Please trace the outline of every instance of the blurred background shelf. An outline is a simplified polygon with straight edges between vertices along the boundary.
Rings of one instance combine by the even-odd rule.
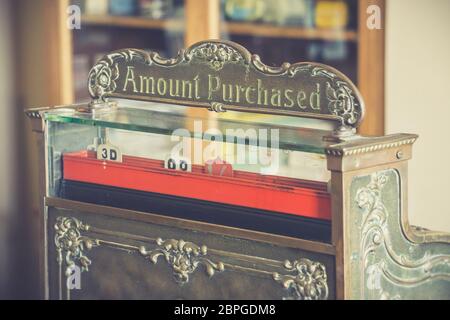
[[[120,27],[132,28],[147,29],[173,29],[177,30],[182,31],[184,27],[184,21],[177,19],[152,19],[141,17],[117,16],[113,16],[109,15],[105,16],[91,15],[83,15],[81,21],[83,25],[88,26]]]
[[[222,32],[238,35],[247,35],[264,37],[297,39],[314,40],[341,41],[352,41],[356,42],[358,38],[357,32],[351,30],[307,28],[291,26],[278,26],[259,23],[229,22],[223,23]]]
[[[30,46],[34,49],[43,46],[44,56],[55,62],[52,70],[42,70],[41,74],[47,74],[51,82],[46,84],[49,104],[65,104],[89,99],[86,84],[88,71],[105,53],[122,48],[131,47],[157,51],[164,57],[174,57],[180,49],[202,40],[219,38],[234,41],[244,46],[252,53],[258,54],[266,65],[278,66],[285,62],[313,61],[330,65],[341,71],[357,84],[364,98],[368,112],[359,132],[368,135],[380,135],[384,133],[384,25],[378,30],[368,30],[366,8],[375,4],[384,12],[385,0],[193,0],[57,0],[37,0],[26,6],[45,22],[44,27],[54,40],[49,45],[44,42],[35,43],[33,33],[42,32],[31,25],[24,31],[30,40],[25,46]],[[81,29],[67,29],[68,6],[74,4],[81,8]]]
[[[261,23],[237,22],[223,22],[221,29],[221,33],[228,33],[238,35],[243,35],[267,37],[315,40],[338,41],[357,41],[358,35],[356,31],[350,30],[332,29],[306,28],[294,26],[279,26]],[[82,24],[87,26],[122,27],[127,28],[150,29],[169,29],[182,31],[184,27],[184,22],[179,19],[151,19],[142,17],[114,16],[83,15],[82,20]]]

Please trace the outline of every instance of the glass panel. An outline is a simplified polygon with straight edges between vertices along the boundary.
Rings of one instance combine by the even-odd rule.
[[[73,30],[73,62],[75,101],[87,101],[89,97],[86,82],[90,68],[106,53],[123,48],[137,48],[147,50],[154,50],[167,57],[175,56],[179,49],[184,48],[184,0],[92,0],[78,1],[74,0],[73,4],[79,5],[82,13],[81,28]]]
[[[99,108],[88,112],[84,104],[50,110],[43,114],[47,125],[47,140],[49,195],[80,201],[111,205],[132,209],[151,210],[145,206],[136,207],[136,199],[148,200],[154,197],[164,198],[164,209],[158,209],[159,202],[151,204],[158,210],[172,210],[170,197],[199,201],[192,207],[178,207],[177,215],[183,217],[183,210],[192,209],[192,214],[198,214],[195,208],[205,202],[215,202],[234,207],[245,207],[246,213],[271,215],[282,213],[289,217],[298,216],[329,221],[331,217],[330,197],[326,187],[330,177],[323,152],[326,144],[322,138],[331,132],[327,130],[276,125],[276,121],[285,122],[274,118],[273,123],[253,123],[243,120],[222,119],[220,113],[214,121],[206,118],[191,118],[181,111],[186,107],[160,104],[145,103],[146,108],[151,107],[152,111],[141,108],[144,104],[136,103],[134,107],[114,106]]]
[[[324,187],[314,183],[329,181],[330,175],[326,168],[325,155],[281,148],[262,147],[251,142],[247,144],[238,144],[217,140],[213,141],[205,139],[191,137],[175,138],[169,135],[150,132],[124,130],[119,126],[104,126],[99,123],[112,124],[108,122],[99,122],[80,117],[57,116],[53,114],[48,116],[48,141],[49,195],[60,196],[60,185],[64,176],[66,179],[115,186],[121,186],[121,180],[126,178],[101,178],[102,171],[115,166],[112,162],[106,162],[96,153],[106,144],[113,147],[120,155],[119,165],[122,173],[127,174],[127,170],[147,172],[148,170],[171,175],[168,159],[180,162],[177,170],[193,172],[194,177],[206,177],[219,174],[218,181],[231,178],[236,179],[233,183],[256,184],[260,187],[271,186],[287,191],[292,188],[301,188],[310,187],[324,192]],[[214,161],[230,164],[230,172],[214,173]],[[180,163],[186,159],[186,164],[193,167],[188,170],[183,169]],[[95,178],[104,179],[99,182]],[[131,186],[136,182],[132,179]],[[57,122],[51,120],[64,120]],[[162,123],[165,118],[160,118]]]
[[[218,130],[226,136],[227,141],[232,143],[273,147],[285,150],[308,152],[319,154],[323,154],[328,143],[323,140],[324,136],[330,135],[330,131],[321,129],[299,128],[298,125],[309,125],[308,119],[294,119],[290,117],[272,117],[268,123],[262,118],[258,123],[258,117],[253,116],[254,122],[245,121],[246,114],[236,112],[235,116],[224,115],[218,114],[215,121],[211,121],[206,113],[205,118],[199,117],[189,117],[184,111],[189,108],[181,106],[167,105],[156,103],[139,103],[135,102],[134,107],[117,106],[105,111],[97,111],[92,113],[77,111],[81,109],[86,109],[86,105],[79,105],[75,107],[55,109],[45,113],[44,118],[51,122],[74,123],[92,126],[137,131],[167,135],[190,137],[207,140],[213,140]],[[270,146],[272,138],[271,134],[278,134],[278,146]],[[146,110],[141,108],[146,105]]]

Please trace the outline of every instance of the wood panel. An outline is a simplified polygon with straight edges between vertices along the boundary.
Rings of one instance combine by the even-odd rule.
[[[358,86],[366,103],[366,117],[360,128],[360,133],[364,135],[383,135],[385,130],[384,125],[385,83],[385,0],[359,0],[359,18],[358,77]],[[376,29],[370,30],[367,26],[367,20],[369,16],[366,9],[371,5],[377,5],[381,10],[381,29]]]
[[[186,17],[185,40],[185,48],[199,41],[211,39],[220,39],[220,0],[185,0],[185,13]],[[214,115],[209,111],[198,108],[198,109],[193,108],[188,110],[188,116],[202,118],[208,117],[214,119]],[[204,130],[208,130],[208,122],[204,126]],[[189,130],[193,130],[193,128],[188,128]]]
[[[186,29],[185,42],[185,48],[201,40],[214,39],[218,39],[220,36],[220,4],[219,0],[185,0]]]
[[[15,49],[18,54],[16,80],[18,105],[22,108],[67,104],[73,102],[72,68],[72,46],[70,30],[66,26],[68,0],[42,0],[36,1],[18,0],[13,2],[15,24]],[[23,262],[29,266],[29,272],[37,272],[30,277],[31,296],[45,298],[44,282],[44,266],[45,262],[44,247],[44,223],[43,198],[45,191],[45,186],[41,185],[39,177],[44,171],[43,154],[36,144],[36,138],[43,144],[43,135],[38,133],[32,133],[29,122],[25,122],[24,134],[18,144],[22,149],[22,159],[19,164],[20,168],[20,176],[16,179],[22,182],[19,191],[22,195],[22,206],[23,214],[21,222],[26,230],[30,248]]]
[[[72,56],[72,34],[67,25],[67,20],[68,14],[66,10],[69,4],[69,0],[60,0],[56,2],[51,0],[44,0],[44,12],[46,24],[45,27],[45,32],[49,40],[47,44],[47,52],[49,60],[57,63],[49,63],[50,73],[50,81],[49,92],[51,97],[55,100],[55,104],[68,104],[73,103],[73,96],[74,92],[73,87]]]

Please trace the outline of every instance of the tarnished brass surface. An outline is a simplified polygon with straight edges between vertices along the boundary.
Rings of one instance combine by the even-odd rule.
[[[136,49],[124,49],[105,55],[91,70],[89,76],[89,91],[94,101],[103,101],[109,97],[116,97],[152,101],[160,101],[206,108],[218,112],[229,110],[288,115],[336,120],[340,123],[342,131],[358,127],[364,117],[364,103],[356,87],[346,76],[331,67],[314,63],[299,63],[293,64],[285,63],[279,67],[270,67],[261,62],[257,55],[252,55],[243,47],[233,42],[209,40],[195,44],[179,53],[177,57],[170,59],[163,58],[155,52],[147,52]]]
[[[333,257],[306,251],[279,247],[259,242],[229,237],[225,233],[221,236],[179,228],[158,225],[49,207],[49,240],[49,257],[50,299],[81,299],[118,298],[171,299],[325,299],[334,298]],[[81,289],[67,290],[66,283],[69,268],[74,265],[79,266],[81,271]]]
[[[41,191],[43,202],[39,239],[44,297],[54,299],[142,298],[153,299],[397,299],[450,299],[450,235],[410,226],[407,217],[408,192],[407,161],[412,158],[412,146],[418,136],[411,134],[401,134],[372,138],[361,137],[354,134],[364,115],[364,104],[356,87],[343,75],[331,67],[312,63],[284,64],[280,67],[268,67],[242,47],[232,42],[208,41],[195,44],[172,59],[161,58],[157,53],[133,49],[126,49],[108,54],[93,67],[89,76],[89,90],[93,100],[89,107],[81,107],[83,113],[102,109],[109,97],[114,97],[170,103],[207,108],[217,113],[229,110],[308,117],[338,121],[338,127],[333,135],[320,138],[330,143],[326,151],[328,169],[331,173],[330,187],[332,202],[332,243],[328,244],[164,216],[49,197],[49,185],[54,184],[46,161],[49,157],[48,132],[41,113],[52,108],[40,108],[27,110],[40,147]],[[64,284],[74,266],[81,268],[81,290],[68,290]]]
[[[450,244],[438,243],[419,244],[409,240],[403,233],[400,216],[401,204],[400,183],[400,176],[396,170],[389,169],[362,176],[357,176],[352,179],[350,195],[351,205],[349,215],[350,221],[358,228],[359,232],[354,234],[348,244],[350,248],[350,263],[353,277],[352,290],[354,297],[365,299],[450,299]]]
[[[326,148],[327,162],[327,166],[329,170],[336,171],[341,171],[345,172],[359,170],[390,163],[395,164],[412,158],[412,146],[419,136],[412,134],[393,134],[393,135],[381,137],[355,137],[350,140],[332,145]]]
[[[279,235],[215,224],[171,217],[163,215],[124,209],[98,205],[58,198],[46,197],[45,202],[46,206],[51,207],[61,208],[93,214],[97,214],[106,215],[119,218],[142,221],[148,223],[160,225],[178,227],[195,231],[206,232],[217,235],[227,234],[227,236],[270,244],[282,247],[305,250],[311,251],[328,255],[335,255],[335,249],[331,244]]]

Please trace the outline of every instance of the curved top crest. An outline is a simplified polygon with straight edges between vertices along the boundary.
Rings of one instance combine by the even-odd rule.
[[[197,43],[178,53],[177,57],[168,59],[161,57],[157,52],[148,52],[137,49],[124,49],[107,54],[90,70],[88,84],[91,97],[96,100],[105,100],[110,97],[174,103],[197,107],[203,107],[216,111],[231,110],[336,120],[341,123],[342,128],[351,129],[358,127],[364,116],[364,103],[357,88],[345,75],[333,68],[322,64],[307,62],[291,64],[285,63],[278,67],[266,66],[257,55],[253,55],[240,45],[229,41],[208,40]]]

